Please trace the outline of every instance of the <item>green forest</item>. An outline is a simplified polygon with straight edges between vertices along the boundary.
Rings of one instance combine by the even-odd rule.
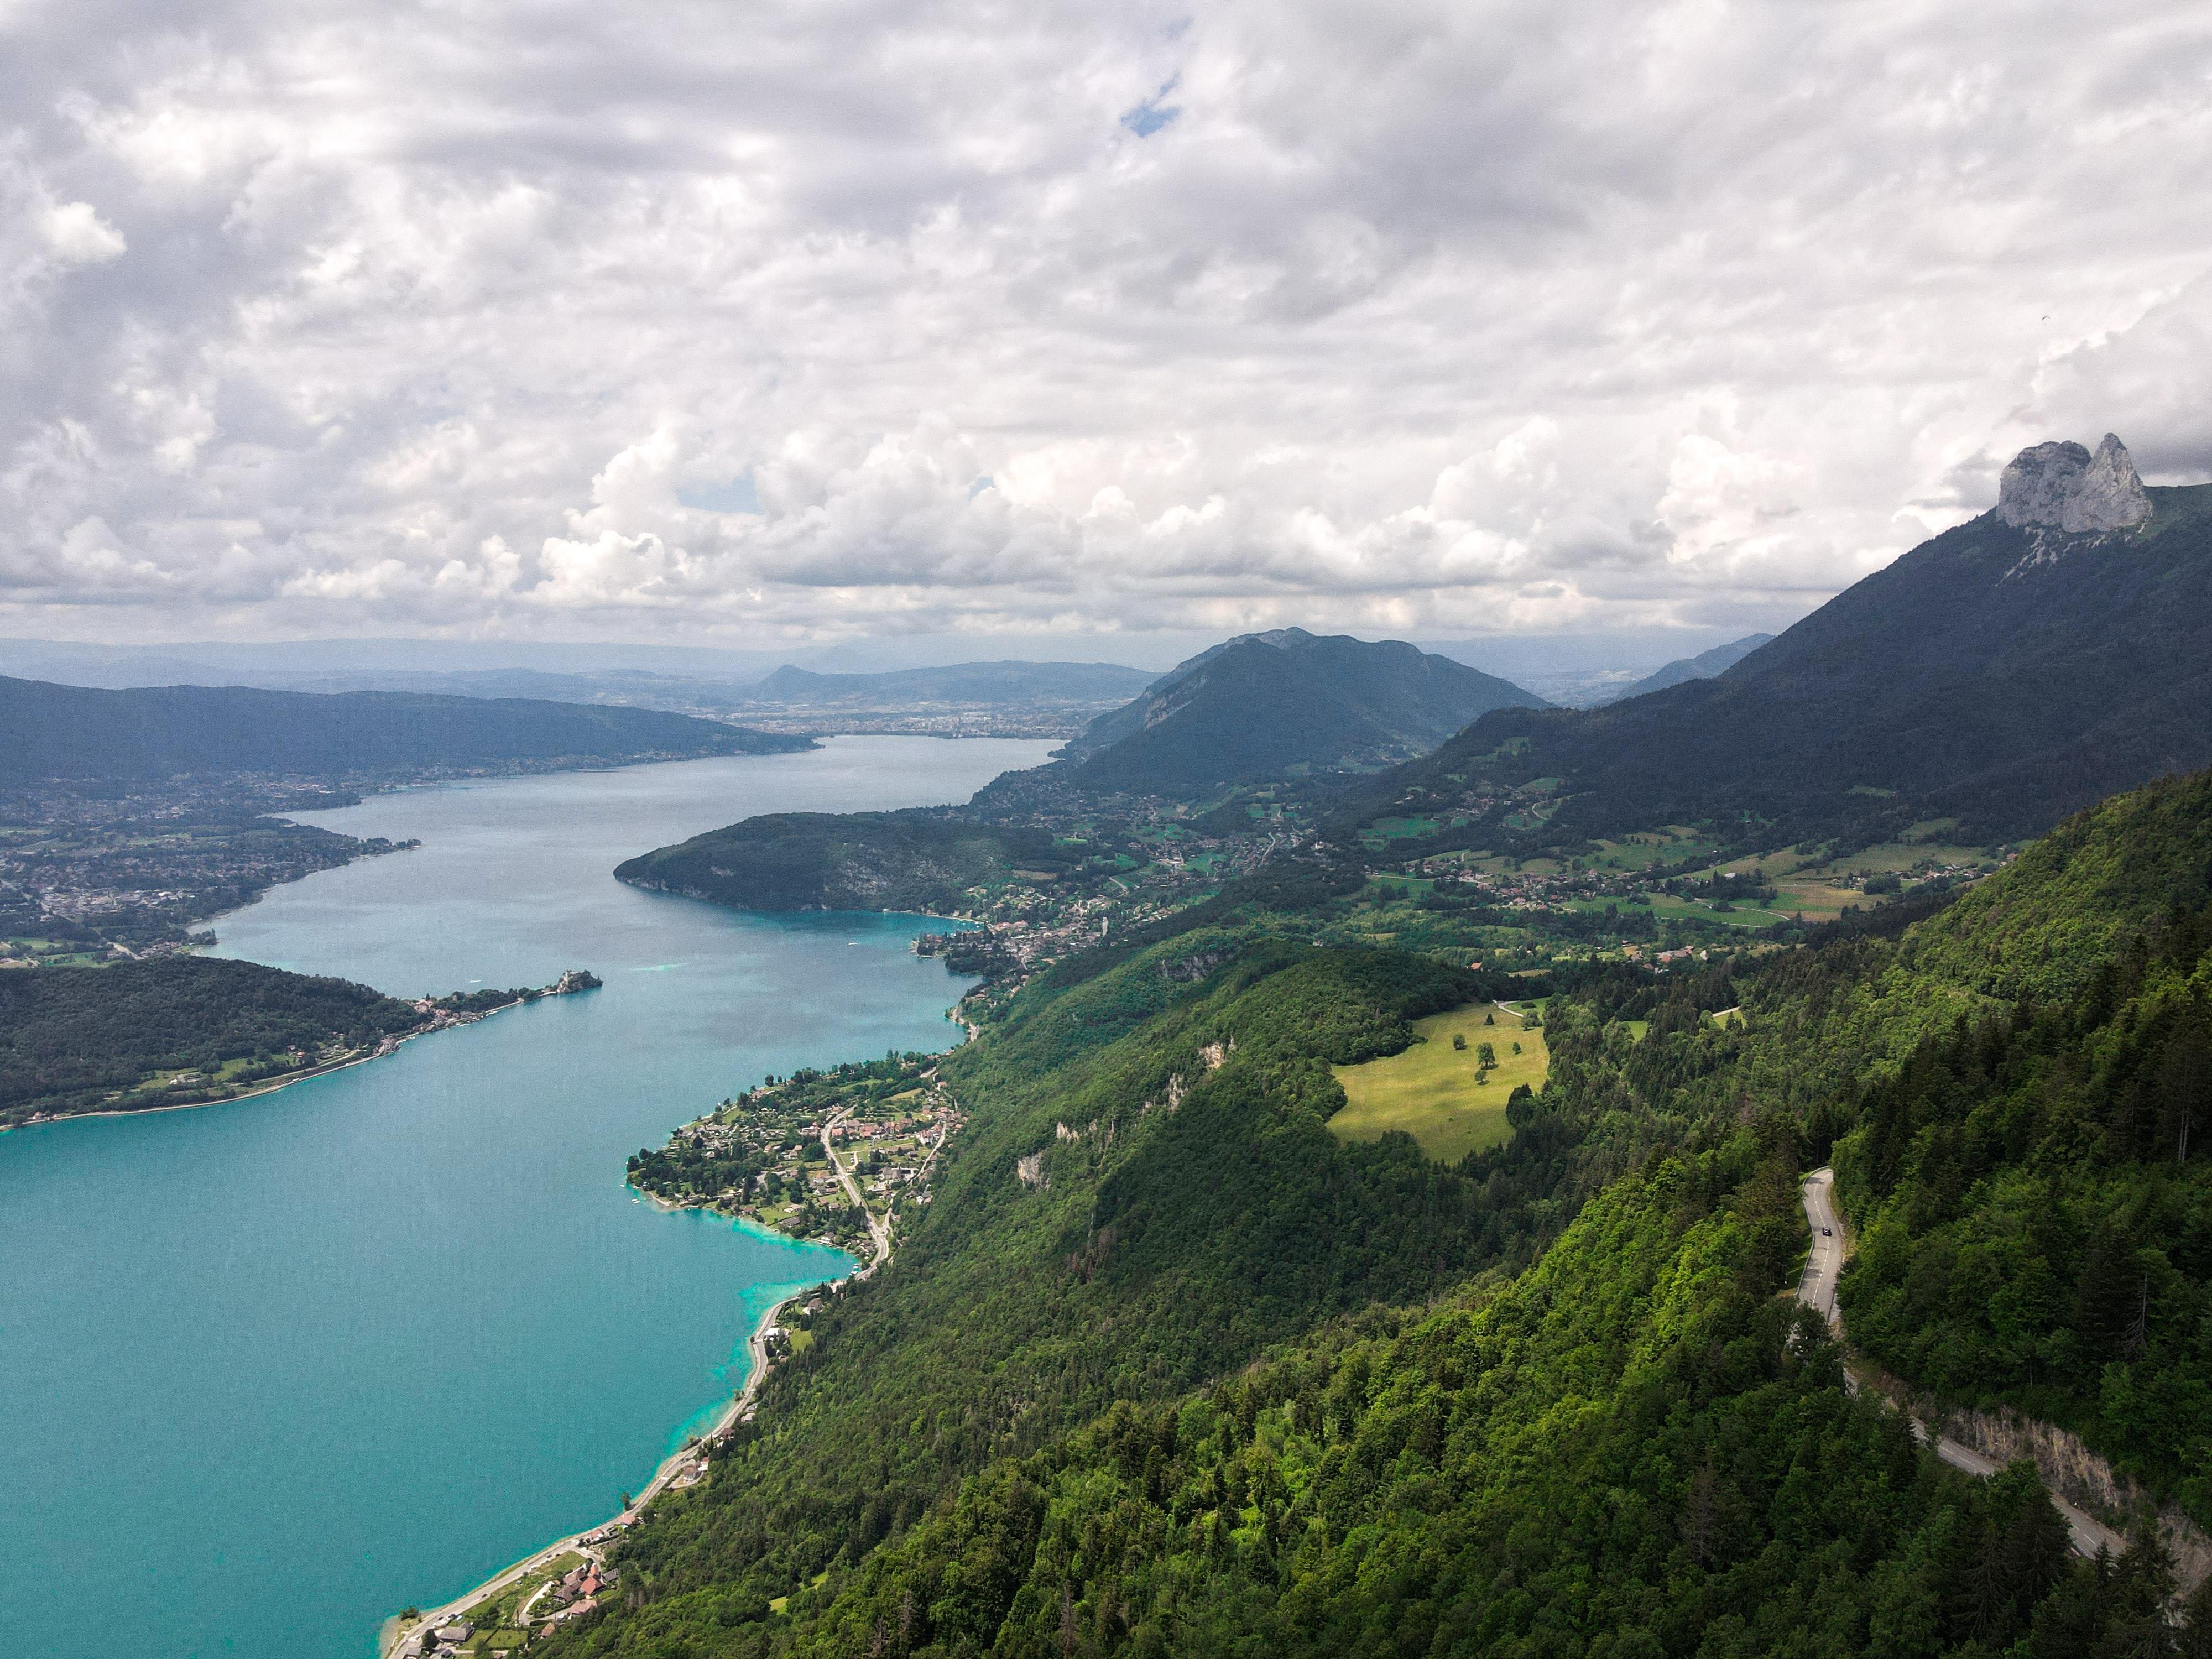
[[[623,1547],[625,1595],[550,1641],[555,1654],[744,1655],[1311,1651],[1613,1655],[2194,1653],[2212,1634],[2202,1606],[2164,1615],[2174,1566],[2154,1537],[2102,1564],[2075,1559],[2029,1467],[1981,1484],[1936,1463],[1875,1395],[1849,1394],[1837,1349],[1788,1297],[1806,1246],[1796,1176],[1833,1156],[1868,1243],[1844,1291],[1852,1340],[1909,1378],[1957,1398],[2011,1397],[2077,1427],[2160,1492],[2199,1510],[2212,1436],[2195,1393],[2209,1259],[2200,1243],[2203,975],[2212,779],[2156,785],[2073,821],[1971,892],[1821,929],[1810,948],[1721,958],[1663,977],[1615,963],[1570,976],[1544,1003],[1550,1082],[1512,1103],[1513,1139],[1447,1169],[1400,1135],[1343,1146],[1325,1128],[1343,1097],[1328,1067],[1403,1048],[1413,1020],[1492,992],[1484,976],[1410,952],[1315,948],[1301,939],[1301,888],[1254,882],[1184,920],[1067,962],[1024,988],[990,1036],[939,1062],[971,1119],[886,1270],[831,1303],[704,1486],[660,1502]]]
[[[1897,1372],[1952,1401],[2005,1404],[2075,1431],[2126,1472],[2179,1498],[2201,1522],[2212,1516],[2212,1166],[2196,1152],[2212,1120],[2211,926],[2204,914],[2176,909],[2098,975],[2078,1000],[2020,1003],[1923,1042],[1899,1073],[1869,1087],[1836,1161],[1846,1200],[1865,1231],[1855,1267],[1842,1285],[1842,1301],[1856,1341]]]
[[[0,973],[0,1125],[45,1115],[100,1109],[126,1091],[132,1108],[188,1103],[301,1067],[328,1048],[359,1050],[420,1028],[428,1018],[410,1004],[342,979],[304,975],[242,961],[174,956],[96,967]]]
[[[817,908],[939,912],[960,908],[970,887],[1004,880],[1016,867],[1054,873],[1070,866],[1071,857],[1048,830],[961,822],[922,811],[843,814],[794,813],[762,815],[626,861],[615,872],[623,881],[745,908],[782,911]]]

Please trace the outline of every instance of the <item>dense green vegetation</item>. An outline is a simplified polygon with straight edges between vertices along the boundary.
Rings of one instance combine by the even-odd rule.
[[[970,888],[1002,881],[1017,869],[1054,873],[1074,861],[1048,831],[975,823],[921,811],[844,814],[798,813],[760,816],[628,860],[615,872],[620,880],[742,908],[765,910],[830,908],[939,912],[961,908]]]
[[[179,1103],[212,1097],[217,1076],[227,1091],[301,1067],[331,1047],[356,1051],[422,1026],[428,1019],[411,1005],[341,979],[301,975],[252,963],[173,956],[97,969],[50,969],[0,973],[0,1123],[19,1122],[33,1115]],[[141,1089],[150,1078],[175,1080]]]
[[[2212,928],[2201,884],[2054,1001],[2032,995],[1926,1039],[1897,1073],[1875,1081],[1856,1107],[1861,1125],[1838,1149],[1841,1190],[1865,1227],[1863,1248],[1840,1291],[1853,1339],[1896,1371],[1948,1399],[1974,1404],[2002,1401],[2072,1429],[2122,1468],[2212,1522],[2212,1162],[2203,1155],[2212,1113]],[[2127,802],[2101,816],[2126,828],[2142,865],[2205,866],[2197,840],[2206,821],[2169,810],[2202,789],[2167,788],[2164,802]],[[2100,838],[2060,878],[2113,848]]]
[[[322,695],[242,688],[178,686],[109,690],[0,678],[0,785],[59,778],[165,779],[179,774],[215,772],[323,775],[767,752],[811,747],[811,739],[771,735],[667,712],[561,702],[378,692]]]
[[[1261,945],[1194,981],[1175,970],[1208,944],[1185,939],[1077,985],[1035,996],[993,1041],[945,1058],[939,1073],[977,1117],[941,1162],[936,1200],[912,1223],[889,1267],[815,1322],[815,1344],[769,1378],[763,1408],[771,1429],[741,1481],[719,1480],[653,1526],[650,1545],[654,1583],[772,1598],[917,1520],[951,1483],[1005,1454],[1035,1451],[1120,1399],[1168,1400],[1322,1321],[1370,1305],[1431,1296],[1490,1261],[1526,1260],[1547,1221],[1510,1203],[1516,1177],[1496,1162],[1444,1170],[1399,1136],[1374,1146],[1339,1146],[1324,1125],[1342,1098],[1328,1066],[1404,1044],[1410,1020],[1467,1000],[1474,975],[1401,956]],[[1208,1073],[1205,1050],[1224,1044],[1224,1063]]]
[[[1028,1458],[1003,1460],[856,1572],[806,1599],[795,1652],[845,1656],[884,1652],[1542,1655],[1995,1654],[2074,1655],[2164,1638],[2159,1605],[2167,1568],[2153,1549],[2102,1575],[2069,1560],[2063,1524],[2027,1466],[1984,1486],[1940,1470],[1893,1413],[1850,1395],[1822,1326],[1774,1298],[1793,1267],[1799,1233],[1793,1158],[1744,1133],[1698,1160],[1667,1159],[1607,1191],[1532,1272],[1508,1288],[1476,1288],[1419,1316],[1379,1315],[1332,1329],[1281,1358],[1158,1411],[1121,1405],[1098,1424]],[[732,1622],[721,1651],[759,1651]]]
[[[1747,842],[1770,848],[1835,833],[1881,841],[1917,821],[1955,817],[1972,842],[2032,833],[2111,793],[2212,760],[2212,684],[2200,644],[2212,621],[2212,486],[2150,490],[2155,516],[2141,529],[2104,538],[2012,527],[1990,514],[1936,538],[1836,598],[1726,673],[1588,712],[1505,709],[1486,715],[1432,756],[1376,782],[1347,823],[1453,809],[1467,823],[1437,838],[1461,845],[1497,845],[1502,830],[1528,844],[1552,845],[1669,823],[1741,825]],[[1539,818],[1523,812],[1529,785],[1560,778],[1558,810]]]
[[[811,1346],[770,1377],[759,1419],[704,1487],[665,1502],[624,1548],[626,1604],[555,1640],[555,1651],[659,1654],[1319,1650],[1602,1654],[2132,1653],[2212,1635],[2155,1620],[2167,1570],[2154,1547],[2108,1571],[2061,1561],[2053,1517],[2024,1471],[1981,1487],[1929,1465],[1893,1416],[1846,1396],[1825,1340],[1778,1302],[1803,1249],[1794,1175],[1840,1146],[1847,1171],[1905,1146],[1875,1231],[1955,1219],[1916,1183],[1953,1180],[1940,1135],[2027,1158],[2013,1119],[1927,1080],[2004,1035],[2094,1095],[2108,1043],[2113,1097],[2140,1142],[2118,1188],[2085,1200],[2110,1235],[2099,1273],[2152,1300],[2136,1380],[2155,1413],[2197,1369],[2193,1185],[2153,1170],[2179,1121],[2135,1079],[2167,1077],[2202,951],[2184,917],[2203,909],[2212,781],[2199,778],[2112,803],[1977,888],[1820,929],[1818,945],[1659,976],[1625,963],[1588,969],[1545,1002],[1549,1085],[1511,1105],[1512,1140],[1447,1169],[1399,1136],[1346,1147],[1326,1130],[1342,1096],[1328,1068],[1402,1048],[1414,1020],[1504,988],[1415,954],[1311,948],[1309,899],[1333,903],[1328,874],[1245,884],[1197,914],[1065,963],[1022,990],[991,1036],[939,1064],[973,1121],[947,1152],[940,1191],[884,1273],[816,1319]],[[2008,1076],[2046,1109],[2029,1068]]]

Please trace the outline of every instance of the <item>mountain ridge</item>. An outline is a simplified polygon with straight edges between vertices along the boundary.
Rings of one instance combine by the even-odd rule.
[[[1324,769],[1406,757],[1431,748],[1488,708],[1543,706],[1541,700],[1510,683],[1399,641],[1372,642],[1289,629],[1233,637],[1179,665],[1128,704],[1096,720],[1060,753],[1079,787],[1170,793],[1252,781],[1302,769]]]
[[[1432,755],[1376,782],[1352,815],[1449,809],[1470,835],[1552,844],[1676,822],[1749,825],[1769,845],[1834,833],[1877,838],[1945,817],[1976,842],[2033,833],[2090,803],[2157,776],[2212,763],[2212,673],[2200,643],[2212,628],[2212,485],[2142,489],[2148,514],[2112,530],[2071,531],[2066,477],[2087,478],[2091,469],[2062,455],[2055,492],[2039,460],[2016,463],[2013,521],[1996,509],[1931,538],[1850,587],[1722,674],[1580,713],[1511,709],[1488,714]],[[1501,830],[1539,779],[1555,779],[1556,811],[1534,831]],[[2119,500],[2095,511],[2126,515],[2135,510]]]
[[[202,772],[344,774],[449,766],[585,763],[785,751],[812,747],[812,743],[665,712],[576,703],[377,692],[319,694],[246,688],[176,687],[103,690],[0,678],[0,785],[51,780],[144,779]]]
[[[1717,677],[1731,669],[1777,637],[1771,634],[1755,633],[1688,657],[1676,659],[1608,697],[1606,702],[1623,701],[1695,679]]]

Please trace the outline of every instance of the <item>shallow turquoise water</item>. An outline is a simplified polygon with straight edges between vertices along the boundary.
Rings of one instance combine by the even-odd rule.
[[[397,1054],[258,1099],[187,1111],[49,1125],[0,1138],[0,1652],[48,1656],[367,1656],[386,1614],[446,1599],[550,1539],[605,1517],[679,1440],[685,1425],[741,1385],[752,1321],[785,1287],[843,1272],[840,1253],[772,1241],[704,1216],[657,1212],[622,1185],[624,1155],[766,1073],[953,1041],[945,1012],[964,984],[905,950],[918,917],[751,917],[621,886],[607,872],[629,854],[758,811],[882,806],[962,799],[1003,769],[1039,763],[1044,744],[847,738],[822,751],[447,787],[384,797],[312,820],[358,834],[422,837],[423,848],[310,877],[216,924],[225,953],[362,980],[395,993],[547,982],[569,965],[594,969],[607,984],[406,1044]]]

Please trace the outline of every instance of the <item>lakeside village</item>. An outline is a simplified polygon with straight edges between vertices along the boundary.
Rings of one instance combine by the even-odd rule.
[[[514,1651],[598,1607],[600,1597],[620,1583],[620,1571],[603,1560],[603,1547],[623,1530],[623,1522],[614,1522],[580,1537],[461,1613],[409,1633],[392,1650],[393,1659],[453,1659],[464,1655],[486,1659]]]
[[[556,757],[459,765],[436,764],[332,774],[288,772],[185,775],[166,779],[56,781],[0,788],[0,968],[91,965],[191,951],[215,942],[198,924],[246,905],[270,888],[358,860],[413,849],[416,841],[355,836],[293,821],[286,815],[356,805],[368,794],[433,781],[517,776],[602,766],[591,757]]]
[[[240,778],[180,779],[125,785],[59,784],[0,790],[0,968],[84,965],[185,952],[212,942],[195,924],[249,902],[267,889],[366,857],[409,849],[415,842],[358,838],[288,821],[282,813],[332,809],[359,801],[358,790],[309,776],[270,775]]]
[[[628,1161],[629,1182],[663,1205],[712,1209],[810,1243],[835,1245],[867,1261],[878,1236],[887,1236],[897,1206],[920,1208],[930,1201],[929,1176],[939,1148],[964,1120],[929,1057],[909,1054],[774,1078],[677,1130],[659,1151],[642,1149]],[[770,1335],[770,1348],[803,1337]]]

